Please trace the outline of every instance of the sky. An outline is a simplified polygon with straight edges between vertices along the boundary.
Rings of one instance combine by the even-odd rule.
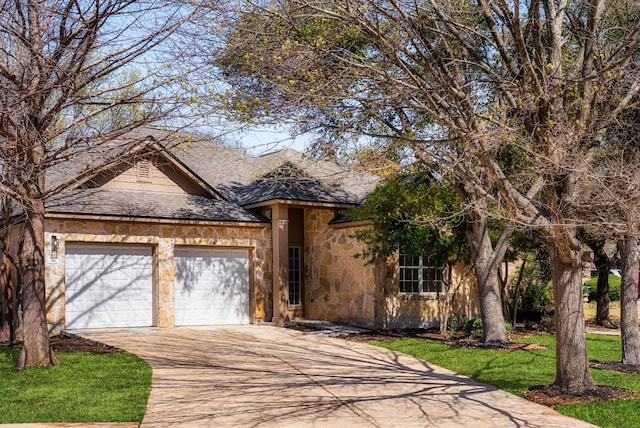
[[[247,129],[240,131],[234,132],[225,136],[227,140],[244,148],[252,155],[259,155],[289,148],[302,152],[306,151],[310,136],[304,136],[291,137],[287,131],[281,129],[266,127],[261,128]]]

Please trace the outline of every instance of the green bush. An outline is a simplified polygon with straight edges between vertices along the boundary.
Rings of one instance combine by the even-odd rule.
[[[464,330],[466,334],[475,337],[481,337],[483,333],[483,324],[481,318],[471,318],[465,323]]]
[[[547,282],[534,282],[527,284],[522,293],[521,300],[521,309],[531,311],[542,313],[547,313],[553,310],[553,288],[551,284]]]
[[[616,301],[620,300],[621,288],[621,277],[614,275],[608,275],[609,287],[609,299],[612,301]],[[598,276],[591,278],[584,283],[584,288],[588,288],[589,296],[589,300],[596,300],[597,296],[597,286]]]
[[[466,334],[476,338],[481,338],[483,335],[483,326],[482,319],[478,318],[471,318],[466,322],[464,326],[464,330]],[[505,322],[505,327],[507,334],[511,332],[513,328],[512,324],[508,322]]]

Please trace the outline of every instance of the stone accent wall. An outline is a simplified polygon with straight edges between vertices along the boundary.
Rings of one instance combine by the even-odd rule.
[[[401,295],[399,291],[397,258],[393,257],[386,261],[371,265],[354,255],[362,252],[364,245],[352,236],[356,229],[368,226],[328,225],[334,214],[332,210],[308,209],[305,213],[305,318],[352,324],[368,328],[431,327],[438,326],[439,310],[444,308],[445,299],[432,295]],[[458,266],[454,272],[454,283],[458,288],[452,301],[451,314],[461,318],[467,318],[479,315],[478,299],[474,276],[469,272],[469,266]]]
[[[350,236],[356,229],[352,227],[338,227],[328,225],[334,215],[333,210],[307,209],[305,213],[305,263],[304,300],[305,318],[345,323],[371,328],[377,328],[381,318],[379,314],[382,300],[381,288],[377,285],[380,281],[380,269],[366,263],[363,259],[354,257],[364,249],[362,244]]]
[[[54,332],[64,329],[65,322],[64,315],[65,271],[64,256],[67,243],[139,244],[149,245],[153,247],[154,270],[154,325],[158,327],[173,327],[175,322],[174,305],[174,248],[180,246],[230,247],[248,249],[250,262],[250,321],[257,322],[270,318],[270,297],[272,280],[271,233],[270,225],[225,226],[188,224],[169,224],[155,223],[83,220],[47,219],[46,224],[45,242],[46,266],[45,272],[47,307],[47,321]],[[51,235],[57,235],[59,246],[56,253],[51,249]]]

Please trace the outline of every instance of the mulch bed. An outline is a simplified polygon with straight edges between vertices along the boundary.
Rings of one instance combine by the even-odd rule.
[[[496,343],[492,343],[486,344],[477,339],[471,338],[463,334],[448,336],[443,335],[436,330],[412,329],[393,329],[389,330],[373,330],[366,333],[345,335],[340,337],[345,339],[365,343],[376,341],[388,341],[406,338],[419,338],[443,341],[448,345],[456,347],[507,350],[505,351],[518,350],[526,351],[547,349],[547,347],[536,344],[511,342],[506,344]],[[519,335],[520,338],[525,335]]]
[[[616,371],[624,373],[633,374],[640,374],[640,366],[626,364],[616,361],[589,361],[589,366],[593,368],[599,369]]]
[[[419,338],[437,340],[445,340],[445,337],[435,330],[415,329],[411,329],[371,330],[364,333],[343,335],[339,337],[349,340],[364,343],[375,341],[388,341],[406,338]]]
[[[69,333],[62,333],[62,334],[50,337],[50,344],[55,352],[76,352],[81,351],[99,354],[115,354],[125,352],[118,348],[97,342]],[[22,342],[18,342],[13,344],[1,343],[4,345],[8,345],[17,348],[22,348]]]
[[[547,406],[552,407],[559,405],[569,405],[594,402],[599,401],[608,401],[620,399],[627,399],[640,398],[640,393],[616,387],[608,386],[596,386],[594,389],[588,390],[581,394],[569,394],[561,391],[552,385],[547,385],[532,388],[524,393],[525,398],[533,402]]]

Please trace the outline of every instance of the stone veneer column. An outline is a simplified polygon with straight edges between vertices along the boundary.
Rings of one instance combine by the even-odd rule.
[[[278,325],[282,325],[288,318],[288,232],[289,225],[288,214],[288,207],[285,205],[274,205],[272,208],[272,231],[273,265],[273,317],[272,322]]]
[[[155,266],[156,266],[154,282],[157,288],[154,292],[153,306],[154,308],[154,325],[158,327],[175,327],[175,280],[174,257],[174,243],[172,239],[168,238],[161,238],[158,242],[155,257],[156,257]]]
[[[53,233],[45,232],[45,291],[47,312],[46,317],[49,328],[50,334],[54,335],[61,333],[65,325],[65,237],[64,233]],[[51,244],[53,235],[55,235],[58,243],[58,248],[52,249]]]

